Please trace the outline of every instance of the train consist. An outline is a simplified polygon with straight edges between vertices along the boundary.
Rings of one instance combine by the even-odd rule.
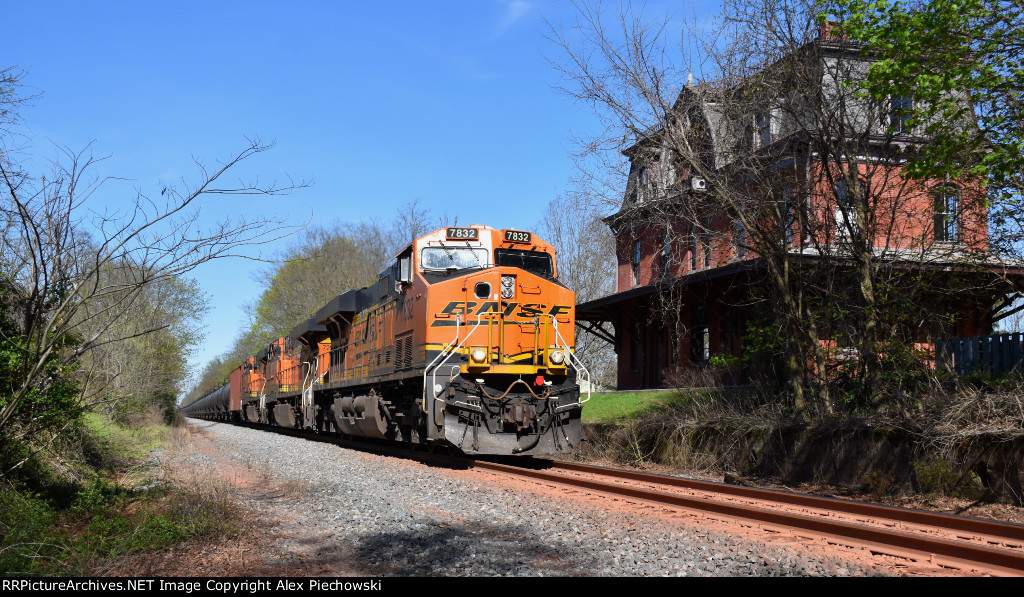
[[[276,340],[230,373],[229,382],[182,409],[185,416],[252,423],[392,441],[475,454],[545,455],[569,452],[581,439],[581,398],[579,380],[590,376],[574,354],[575,294],[558,281],[554,248],[528,232],[472,226],[442,228],[412,242],[381,274],[374,285],[340,294],[285,337]]]

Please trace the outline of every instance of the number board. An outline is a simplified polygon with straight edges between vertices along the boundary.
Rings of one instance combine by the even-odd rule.
[[[479,240],[479,230],[475,228],[455,227],[448,227],[446,230],[446,240]]]
[[[506,242],[519,243],[530,243],[532,240],[532,234],[529,232],[510,230],[504,230],[504,239]]]

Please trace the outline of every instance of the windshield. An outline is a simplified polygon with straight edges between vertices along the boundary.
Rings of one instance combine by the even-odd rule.
[[[495,249],[495,261],[497,266],[501,266],[516,267],[541,276],[552,277],[553,273],[552,263],[550,255],[546,253],[513,249]]]
[[[424,270],[438,270],[480,268],[487,266],[487,249],[463,247],[443,247],[429,247],[423,249],[420,263]]]

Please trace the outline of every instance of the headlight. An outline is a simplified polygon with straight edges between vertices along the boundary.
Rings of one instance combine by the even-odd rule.
[[[471,352],[471,360],[475,363],[481,364],[485,363],[487,355],[485,350],[482,348],[474,348]]]
[[[501,297],[504,299],[512,299],[515,295],[515,276],[501,276]]]
[[[551,362],[556,365],[559,365],[563,363],[565,356],[563,352],[559,350],[555,350],[550,353],[549,358]]]

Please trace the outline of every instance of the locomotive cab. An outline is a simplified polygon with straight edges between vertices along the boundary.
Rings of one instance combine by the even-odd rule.
[[[426,355],[422,405],[430,424],[437,428],[439,437],[466,453],[553,453],[570,451],[580,438],[580,392],[575,378],[582,365],[573,359],[575,294],[557,281],[553,248],[528,232],[474,227],[443,229],[418,240],[416,255],[426,294],[424,320]]]

